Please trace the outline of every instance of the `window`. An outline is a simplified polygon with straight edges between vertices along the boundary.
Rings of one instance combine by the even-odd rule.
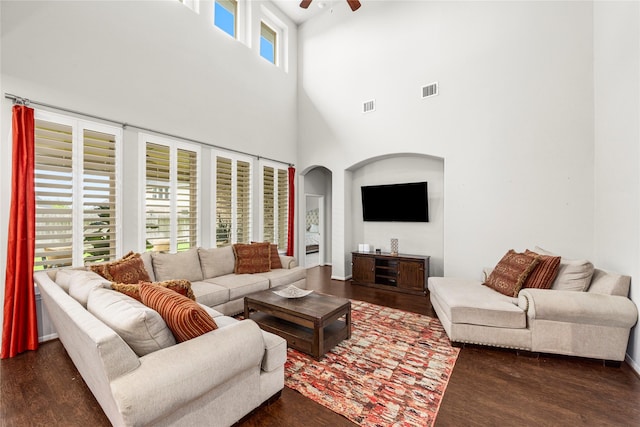
[[[179,1],[192,10],[197,13],[199,13],[199,0],[177,0]]]
[[[261,22],[260,45],[260,55],[264,58],[273,63],[276,64],[276,57],[277,35],[276,31],[263,22]]]
[[[238,4],[236,0],[216,0],[214,8],[214,25],[216,26],[234,38],[237,38],[237,26]]]
[[[217,247],[227,246],[233,243],[251,243],[251,207],[252,195],[251,191],[252,169],[252,161],[248,159],[233,159],[229,154],[214,154],[215,174],[215,241]]]
[[[287,169],[281,169],[276,166],[267,165],[263,165],[262,172],[262,240],[277,243],[279,249],[283,250],[287,248],[288,214],[288,173]]]
[[[82,265],[86,262],[97,262],[115,259],[119,253],[120,237],[120,189],[118,178],[121,172],[120,154],[122,137],[122,129],[44,112],[36,111],[35,132],[35,158],[36,226],[35,269]]]
[[[145,175],[144,216],[145,220],[144,243],[148,249],[159,251],[181,251],[198,246],[199,238],[199,196],[200,186],[199,167],[200,151],[199,147],[141,134],[145,163]]]

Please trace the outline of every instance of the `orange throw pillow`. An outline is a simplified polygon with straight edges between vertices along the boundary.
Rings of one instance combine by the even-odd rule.
[[[235,257],[235,265],[234,274],[250,274],[270,271],[270,255],[271,251],[269,242],[263,242],[265,243],[241,244],[234,244],[233,249]]]
[[[527,249],[524,253],[531,255],[540,257],[540,261],[533,271],[529,274],[522,288],[529,288],[550,289],[558,273],[561,259],[561,256],[554,256],[542,255]]]
[[[513,250],[509,250],[498,263],[488,278],[484,285],[489,287],[505,295],[512,297],[517,297],[520,290],[524,284],[527,278],[539,262],[539,255],[536,256],[524,253],[518,253]]]
[[[142,303],[156,311],[160,314],[172,332],[177,342],[183,342],[197,337],[213,330],[217,329],[217,325],[213,318],[200,306],[195,302],[169,289],[151,284],[147,283],[143,283],[139,285],[140,289],[140,294]]]

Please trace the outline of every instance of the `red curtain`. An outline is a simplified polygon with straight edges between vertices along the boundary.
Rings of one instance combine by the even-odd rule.
[[[1,358],[12,357],[27,350],[36,350],[38,346],[37,320],[33,279],[35,240],[34,140],[34,110],[25,106],[15,105],[13,109],[12,132],[13,138],[12,193],[9,222],[3,320]]]
[[[294,248],[294,225],[295,203],[295,191],[294,187],[295,173],[295,167],[288,167],[288,189],[289,193],[288,204],[288,230],[287,247],[286,256],[293,256]]]

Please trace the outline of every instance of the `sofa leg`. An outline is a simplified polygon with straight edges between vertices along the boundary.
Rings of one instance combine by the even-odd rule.
[[[452,347],[459,348],[464,348],[465,344],[466,343],[461,342],[457,342],[451,341],[451,343]]]
[[[620,368],[622,364],[622,362],[621,361],[609,360],[604,360],[604,365],[605,367],[616,368]]]
[[[517,350],[517,354],[524,357],[538,359],[540,355],[540,353],[526,350]]]

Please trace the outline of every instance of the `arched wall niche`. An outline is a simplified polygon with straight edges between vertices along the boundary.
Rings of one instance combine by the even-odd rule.
[[[430,276],[443,276],[444,266],[444,158],[417,153],[396,153],[364,159],[345,170],[345,194],[351,194],[350,203],[345,206],[345,214],[351,217],[345,219],[345,225],[351,229],[345,236],[346,250],[357,250],[360,243],[368,243],[372,249],[377,248],[389,253],[391,237],[399,239],[399,252],[405,254],[426,255],[430,256]],[[362,202],[359,187],[369,185],[393,184],[420,181],[428,181],[429,223],[375,222],[364,222],[362,216]],[[346,263],[349,270],[346,274],[350,275],[350,263]]]

